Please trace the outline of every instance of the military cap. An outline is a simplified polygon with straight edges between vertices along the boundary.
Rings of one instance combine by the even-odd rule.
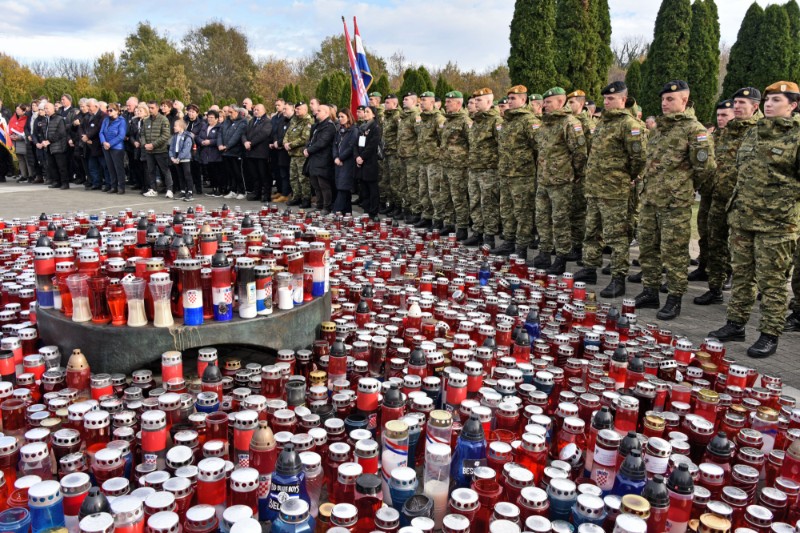
[[[663,87],[659,94],[660,96],[667,93],[671,93],[690,90],[686,81],[680,80],[673,80],[666,83]]]
[[[477,97],[487,95],[492,95],[493,93],[491,89],[486,87],[475,90],[472,94],[473,97]]]
[[[199,112],[199,108],[196,104],[192,103],[191,103],[186,106],[186,110],[188,111],[193,109],[194,110],[198,112]]]
[[[586,93],[582,90],[577,89],[567,94],[567,98],[578,97],[586,97]]]
[[[498,101],[498,104],[507,104],[508,102],[508,100],[505,96]]]
[[[357,110],[361,110],[362,111],[369,107],[370,106],[363,105],[359,105],[358,107],[357,105]]]
[[[596,104],[594,100],[591,100],[587,99],[586,102],[586,106],[596,106]]]
[[[507,95],[514,94],[527,94],[528,90],[526,89],[528,88],[523,85],[516,85],[508,89],[507,94]]]
[[[721,101],[717,103],[716,108],[718,110],[723,109],[733,109],[733,100],[727,99]]]
[[[424,98],[425,97],[430,97],[435,98],[435,94],[434,93],[430,91],[425,91],[427,92],[423,92],[420,96]]]
[[[455,99],[463,98],[463,94],[459,91],[451,91],[447,93],[446,92],[445,98],[457,98]]]
[[[765,89],[764,94],[772,93],[776,92],[785,93],[791,93],[796,94],[800,93],[800,89],[797,84],[793,82],[783,81],[779,81],[770,85]]]
[[[757,88],[751,87],[744,87],[735,92],[730,99],[740,98],[744,98],[759,101],[761,100],[761,92]]]
[[[305,105],[306,105],[306,103],[302,101],[299,101],[295,103],[295,107],[299,107]]]
[[[623,92],[627,90],[626,84],[622,81],[616,81],[611,83],[604,87],[601,91],[601,95],[617,94],[618,93]]]
[[[384,100],[393,99],[397,99],[397,96],[394,94],[387,94]]]
[[[547,99],[546,98],[558,95],[566,95],[566,91],[563,88],[559,87],[553,87],[548,90],[543,94],[543,98]]]
[[[382,96],[383,95],[379,92],[373,92],[369,94],[369,97],[374,97],[381,98]]]
[[[543,100],[543,96],[542,95],[537,93],[534,93],[529,95],[529,102],[537,101],[541,101]]]
[[[416,93],[412,91],[413,92],[407,92],[404,96],[404,97],[408,97],[412,96],[416,97],[417,95]]]

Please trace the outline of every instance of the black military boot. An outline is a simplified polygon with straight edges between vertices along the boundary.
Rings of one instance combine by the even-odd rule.
[[[603,267],[602,271],[601,271],[603,275],[611,275],[611,265],[609,262],[609,264],[604,267]]]
[[[609,284],[600,292],[600,296],[604,298],[615,298],[621,296],[625,294],[626,287],[625,278],[624,276],[616,276],[611,279]]]
[[[721,289],[715,288],[711,288],[701,296],[695,297],[693,301],[695,305],[702,305],[723,304],[723,297]]]
[[[540,253],[534,258],[533,263],[534,268],[540,269],[544,269],[548,268],[552,265],[550,254],[546,252],[540,251]]]
[[[644,308],[657,309],[660,307],[660,301],[658,291],[657,289],[650,287],[645,287],[642,292],[635,297],[635,307],[638,309]]]
[[[483,235],[483,246],[487,246],[491,248],[490,249],[495,247],[495,236],[486,234],[487,235]]]
[[[596,268],[583,268],[576,272],[574,276],[574,281],[580,282],[584,282],[590,284],[597,284],[597,273]]]
[[[462,242],[462,243],[468,239],[468,230],[465,228],[458,228],[456,231],[456,239],[458,242]],[[477,242],[480,242],[480,236],[477,237],[479,237]]]
[[[443,227],[443,222],[440,220],[432,220],[432,224],[431,224],[430,228],[434,230],[441,230]]]
[[[523,259],[527,261],[527,247],[525,246],[521,246],[517,245],[515,248],[515,253],[518,257]]]
[[[662,283],[659,289],[660,292],[664,294],[668,294],[669,292],[668,285],[665,281],[664,283]]]
[[[433,223],[431,219],[422,219],[422,218],[415,223],[414,222],[414,227],[417,228],[425,229],[429,229],[432,227]]]
[[[642,273],[640,270],[640,272],[632,274],[631,274],[627,277],[627,281],[633,283],[642,283]]]
[[[728,320],[725,325],[717,330],[709,332],[708,336],[713,337],[722,342],[736,342],[745,340],[745,325],[729,320]]]
[[[682,295],[669,295],[665,304],[657,313],[656,317],[661,320],[671,320],[678,317],[681,311],[681,305]]]
[[[304,199],[300,206],[301,208],[306,209],[310,209],[312,206],[310,199]]]
[[[777,336],[764,333],[761,333],[759,338],[747,351],[747,355],[752,358],[764,358],[774,354],[776,352],[778,344],[778,338]]]
[[[790,314],[786,319],[784,327],[784,332],[796,332],[800,331],[800,313],[795,311]]]
[[[548,275],[554,274],[555,275],[559,275],[563,274],[566,270],[567,260],[567,256],[561,255],[557,255],[551,266],[547,271]]]
[[[699,267],[690,273],[689,273],[687,277],[689,282],[700,281],[708,281],[708,274],[706,270],[704,265],[700,265]]]
[[[732,275],[729,273],[727,276],[725,283],[723,285],[722,289],[726,291],[727,291],[731,290],[732,286]]]
[[[456,229],[453,225],[447,224],[443,224],[443,226],[440,230],[440,235],[445,236],[445,237],[452,233],[455,233]]]
[[[484,243],[484,235],[475,232],[472,236],[461,241],[463,245],[468,246],[476,246],[480,245]],[[494,245],[494,240],[492,237],[492,248]],[[460,233],[462,230],[459,230]],[[466,230],[463,230],[466,233]],[[458,234],[457,237],[458,240]]]
[[[502,255],[506,256],[514,253],[516,249],[514,241],[505,241],[504,243],[497,247],[490,250],[490,254],[495,255]]]
[[[582,261],[582,248],[575,246],[574,245],[565,257],[566,260],[571,262]]]
[[[418,221],[419,220],[418,215],[414,215],[413,213],[409,211],[405,211],[405,215],[404,222],[408,224],[412,224]]]
[[[540,242],[540,238],[538,234],[535,234],[531,242],[528,247],[531,249],[538,249]]]

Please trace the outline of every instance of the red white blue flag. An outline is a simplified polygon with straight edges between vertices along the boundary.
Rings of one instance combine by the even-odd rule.
[[[369,105],[367,91],[356,56],[353,50],[352,43],[344,17],[342,17],[344,28],[345,38],[348,54],[351,77],[351,111],[355,116],[358,106],[362,105],[366,106]]]
[[[356,55],[358,67],[363,80],[365,91],[368,91],[372,84],[373,78],[368,63],[365,49],[360,34],[356,19],[354,15],[354,33],[356,49]]]

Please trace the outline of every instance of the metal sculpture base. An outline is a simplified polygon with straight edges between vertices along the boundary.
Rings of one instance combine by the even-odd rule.
[[[179,324],[180,318],[176,319],[176,325],[170,328],[157,328],[151,325],[140,327],[97,325],[90,323],[76,323],[56,310],[37,310],[37,319],[40,339],[44,345],[57,345],[61,351],[63,366],[74,348],[80,348],[87,358],[93,373],[123,373],[127,374],[159,360],[163,352],[171,350],[182,351],[206,346],[241,345],[253,348],[274,351],[281,349],[300,349],[309,347],[316,338],[321,323],[330,319],[331,297],[330,293],[287,311],[275,310],[271,315],[248,319],[235,318],[228,322],[209,321],[199,327],[189,327]]]

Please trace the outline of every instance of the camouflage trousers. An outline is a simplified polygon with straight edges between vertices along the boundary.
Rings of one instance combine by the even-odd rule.
[[[763,333],[778,336],[782,334],[787,307],[787,293],[786,274],[791,266],[796,245],[797,236],[793,234],[754,232],[731,227],[729,242],[733,275],[733,283],[732,292],[727,311],[727,319],[739,323],[746,323],[749,319],[757,291],[761,293],[760,311],[761,315],[758,330]]]
[[[440,220],[438,211],[442,206],[435,206],[433,199],[438,197],[442,181],[442,166],[438,163],[427,163],[420,165],[418,192],[422,218]]]
[[[535,213],[536,226],[540,237],[540,251],[549,252],[554,245],[557,255],[567,255],[572,247],[571,224],[570,217],[572,212],[573,190],[573,183],[558,185],[539,185],[536,190]]]
[[[419,201],[415,194],[418,190],[419,184],[420,165],[416,157],[409,157],[407,158],[399,158],[401,170],[398,180],[398,198],[402,199],[403,204],[403,208],[412,214],[418,214],[422,211]]]
[[[625,200],[588,197],[585,230],[585,235],[583,243],[583,258],[584,266],[588,268],[598,268],[602,266],[602,250],[604,244],[612,248],[611,264],[612,276],[625,276],[629,268],[628,212],[628,206]]]
[[[721,289],[725,282],[730,271],[730,253],[728,242],[729,230],[727,220],[727,199],[713,198],[707,216],[706,231],[707,237],[707,261],[706,266],[709,278],[708,284],[711,289]],[[698,231],[700,227],[700,217],[698,211]]]
[[[791,278],[791,286],[793,297],[790,303],[789,307],[792,312],[800,313],[800,240],[798,240],[795,248],[795,252],[793,260],[793,270]]]
[[[468,229],[469,221],[468,174],[467,168],[442,167],[442,180],[438,198],[434,201],[434,205],[439,204],[437,219],[454,225],[459,229]]]
[[[640,209],[639,196],[641,188],[641,183],[637,183],[631,187],[628,202],[628,237],[629,243],[633,241],[637,234],[637,230],[639,221],[639,211]]]
[[[698,261],[701,268],[706,268],[708,263],[709,249],[709,230],[708,226],[709,220],[709,213],[712,202],[712,190],[710,187],[702,191],[697,214],[697,226],[699,237],[699,250]]]
[[[496,169],[469,170],[469,197],[472,215],[474,232],[492,236],[499,235],[500,231],[500,210],[499,206],[500,192],[498,185]]]
[[[587,207],[587,201],[584,189],[584,180],[581,179],[573,184],[573,189],[572,208],[570,216],[571,232],[572,247],[581,247],[584,239],[586,225]]]
[[[383,192],[386,188],[387,199],[390,203],[396,206],[402,205],[403,191],[398,190],[400,187],[405,185],[405,180],[401,179],[402,175],[402,166],[400,158],[395,154],[387,154],[383,162],[382,175],[382,181],[379,188]]]
[[[500,180],[500,216],[503,228],[503,240],[515,242],[518,247],[527,247],[533,238],[534,181],[528,176],[517,176],[513,177],[503,176]]]
[[[306,157],[300,156],[292,156],[290,159],[290,182],[294,198],[298,198],[306,200],[310,200],[312,196],[310,181],[308,177],[303,175],[302,171]]]
[[[689,258],[689,245],[691,234],[691,219],[692,211],[690,207],[658,208],[651,205],[642,205],[639,224],[640,259],[644,287],[658,290],[661,284],[662,267],[666,268],[667,284],[670,295],[683,295],[688,288],[687,269]]]
[[[385,206],[390,195],[389,173],[385,156],[384,159],[379,161],[379,197],[381,206]]]

